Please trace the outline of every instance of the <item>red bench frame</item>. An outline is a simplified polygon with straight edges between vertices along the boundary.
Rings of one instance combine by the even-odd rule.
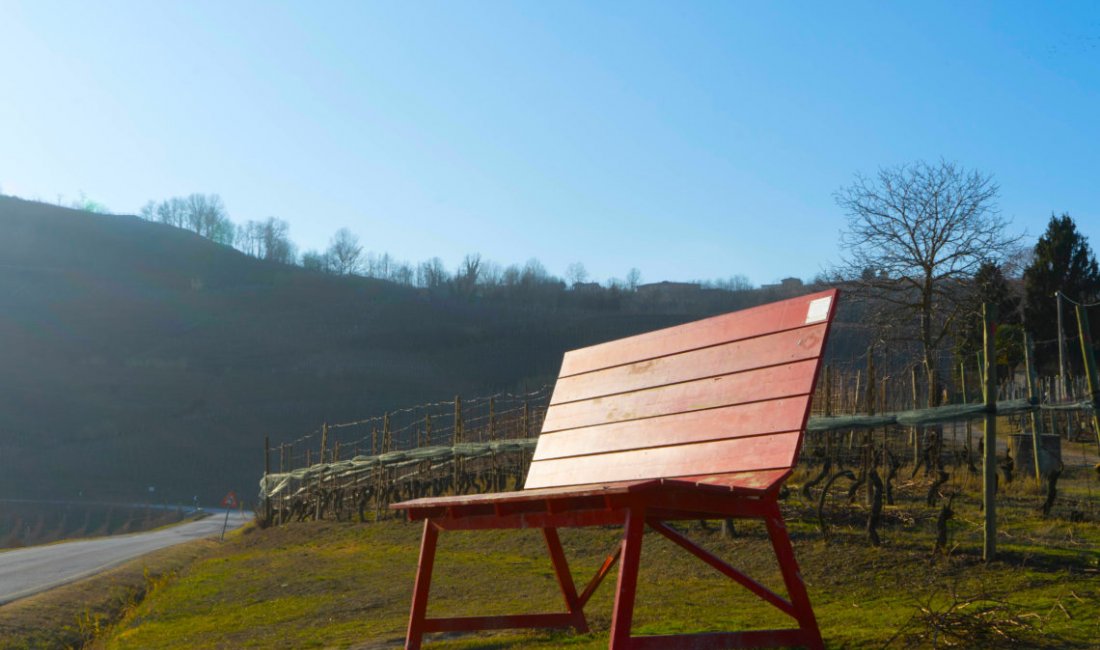
[[[418,499],[391,505],[407,511],[409,519],[425,521],[405,647],[418,650],[425,632],[571,627],[584,634],[589,629],[582,609],[617,561],[619,568],[609,646],[613,650],[660,648],[719,648],[776,646],[824,647],[777,501],[778,490],[796,462],[825,343],[836,308],[837,290],[829,290],[566,353],[524,489],[516,492]],[[559,613],[500,616],[427,618],[427,605],[439,531],[507,528],[541,528],[567,610]],[[794,619],[798,628],[639,637],[630,635],[644,530],[647,525]],[[764,520],[790,599],[785,599],[690,540],[665,522],[729,517]],[[623,525],[621,541],[583,590],[578,593],[557,533],[559,526]]]

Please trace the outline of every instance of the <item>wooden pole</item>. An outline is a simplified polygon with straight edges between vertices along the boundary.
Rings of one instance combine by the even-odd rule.
[[[983,489],[984,522],[983,533],[983,561],[990,562],[996,557],[996,525],[995,496],[997,476],[996,455],[996,368],[995,337],[997,325],[997,308],[995,304],[985,303],[982,310],[983,320],[984,357],[983,392],[985,410],[984,427]]]
[[[328,429],[327,422],[323,422],[322,429],[319,456],[319,463],[323,464],[325,461],[325,454],[327,445]]]
[[[1097,365],[1091,339],[1089,323],[1086,308],[1081,305],[1076,306],[1079,335],[1086,374],[1086,378],[1089,398],[1093,405],[1091,419],[1098,446],[1100,446],[1100,401],[1100,382],[1098,378]]]
[[[914,473],[920,461],[921,448],[922,427],[914,426],[911,430],[911,435],[913,447],[913,461]],[[919,379],[918,365],[914,364],[911,368],[912,398],[912,405],[913,409],[917,409],[919,404],[918,389],[918,377]]]
[[[866,474],[866,484],[865,501],[868,506],[872,505],[873,495],[872,482],[869,475],[873,472],[873,453],[871,448],[873,439],[873,429],[867,429],[864,435],[863,449],[864,463]],[[875,415],[876,397],[875,393],[876,385],[873,346],[868,348],[867,355],[866,407],[869,415]]]
[[[1066,368],[1065,349],[1065,337],[1063,323],[1063,295],[1060,291],[1056,291],[1055,294],[1057,309],[1057,332],[1059,363],[1059,382],[1058,397],[1061,402],[1068,397],[1067,382],[1068,374]]]
[[[495,441],[495,399],[490,396],[489,403],[488,432],[489,441]]]
[[[456,395],[454,403],[454,419],[452,437],[452,446],[455,446],[462,441],[462,427],[461,400],[460,396]],[[454,454],[452,462],[453,478],[455,489],[455,494],[458,494],[459,479],[462,475],[464,469],[456,451]]]
[[[961,404],[968,404],[967,385],[965,366],[965,361],[959,363],[959,367],[961,392]]]
[[[1036,408],[1039,402],[1036,387],[1037,379],[1033,359],[1033,341],[1029,332],[1023,331],[1025,362],[1029,403]],[[1040,454],[1040,425],[1041,420],[1033,409],[1029,415],[1032,432],[1032,440],[1035,476],[1037,482],[1041,483]]]
[[[269,436],[265,435],[264,442],[264,491],[263,495],[264,503],[265,525],[269,524],[272,520],[272,511],[271,500],[268,494],[269,487],[267,479],[270,472],[270,447]]]
[[[832,413],[831,402],[831,384],[832,376],[830,364],[826,364],[823,371],[823,398],[824,404],[823,415],[828,418]],[[832,459],[832,443],[833,433],[829,431],[824,432],[825,442],[825,451],[826,459]]]
[[[454,403],[454,414],[453,437],[453,444],[457,444],[463,441],[462,412],[461,397],[456,395]]]

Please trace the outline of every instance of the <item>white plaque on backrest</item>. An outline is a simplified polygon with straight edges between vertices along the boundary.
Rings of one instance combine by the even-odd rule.
[[[827,319],[831,303],[831,296],[821,298],[810,301],[805,324],[817,323]]]

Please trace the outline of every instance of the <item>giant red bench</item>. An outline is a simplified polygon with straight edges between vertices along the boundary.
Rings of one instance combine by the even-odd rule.
[[[801,646],[824,647],[777,502],[778,490],[796,463],[823,350],[836,305],[837,291],[829,290],[568,352],[564,358],[524,487],[516,492],[417,499],[390,506],[407,511],[409,519],[425,521],[405,648],[419,649],[424,633],[512,628],[571,627],[582,633],[588,630],[583,607],[617,561],[619,566],[610,636],[611,649]],[[567,612],[502,616],[428,618],[426,611],[439,531],[538,527],[543,533]],[[647,525],[794,619],[797,628],[640,637],[630,635],[643,534]],[[789,595],[782,597],[690,540],[666,522],[718,518],[763,519]],[[561,526],[623,525],[621,541],[580,594],[576,588],[556,530]]]

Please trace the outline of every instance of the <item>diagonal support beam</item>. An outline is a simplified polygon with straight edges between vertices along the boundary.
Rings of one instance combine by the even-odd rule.
[[[799,624],[804,636],[804,645],[811,650],[824,650],[824,643],[802,578],[778,504],[773,502],[770,506],[772,512],[765,520],[766,525],[789,596],[794,609],[794,615]]]
[[[622,552],[622,546],[618,544],[614,553],[608,555],[601,566],[585,588],[578,598],[579,606],[583,608],[599,586],[603,580],[617,562]]]
[[[551,527],[547,527],[542,529],[560,589],[572,620],[572,626],[581,634],[587,633],[589,629],[583,611],[583,606],[579,599],[557,530]]]
[[[723,574],[737,582],[759,597],[786,614],[797,620],[797,615],[793,605],[760,583],[734,568],[688,538],[661,521],[651,519],[646,522],[653,529],[691,553]]]

